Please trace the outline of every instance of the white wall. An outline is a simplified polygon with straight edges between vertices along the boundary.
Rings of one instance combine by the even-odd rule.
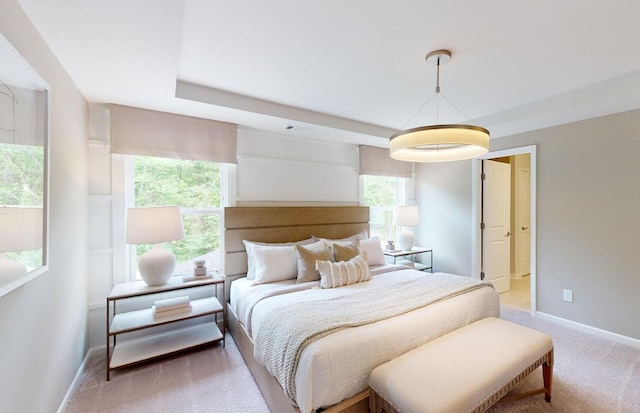
[[[306,140],[284,134],[278,135],[249,129],[239,128],[238,135],[237,204],[243,206],[259,204],[297,205],[301,204],[312,205],[316,203],[326,205],[357,205],[359,200],[358,185],[358,149],[356,145],[340,144]]]
[[[640,151],[640,111],[636,110],[492,140],[491,151],[533,145],[537,146],[537,309],[541,312],[640,340],[640,324],[637,319],[640,309],[637,255],[640,248],[640,221],[636,218],[640,207],[637,164]],[[437,222],[422,225],[420,230],[436,238],[460,237],[461,243],[445,245],[452,250],[445,252],[435,250],[436,270],[470,269],[469,252],[472,240],[467,240],[471,223],[470,206],[472,196],[470,189],[466,195],[453,198],[437,208],[450,210],[449,225]],[[418,165],[418,196],[426,209],[433,200],[433,193],[470,187],[470,161],[461,161],[458,166],[451,167],[461,172],[442,175],[442,168],[449,172],[448,165]],[[574,290],[574,303],[562,301],[563,288]],[[438,259],[439,254],[461,255],[444,266]]]
[[[50,198],[49,271],[10,293],[0,298],[0,410],[10,412],[51,412],[57,409],[77,371],[87,350],[87,196],[87,103],[15,0],[3,0],[0,15],[0,31],[51,87]]]
[[[470,219],[472,214],[470,196],[472,192],[471,166],[470,162],[455,162],[416,164],[416,175],[415,182],[417,203],[420,211],[420,225],[416,230],[416,244],[424,247],[433,249],[433,271],[443,272],[471,276],[471,243],[472,237]]]

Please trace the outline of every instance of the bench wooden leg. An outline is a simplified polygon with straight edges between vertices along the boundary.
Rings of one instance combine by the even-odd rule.
[[[545,392],[545,400],[550,403],[551,401],[552,378],[553,376],[553,350],[552,350],[548,360],[543,364],[543,377]]]

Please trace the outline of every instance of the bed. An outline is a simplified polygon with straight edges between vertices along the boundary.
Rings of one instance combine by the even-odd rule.
[[[368,412],[367,376],[377,366],[433,339],[482,318],[499,315],[498,294],[490,286],[468,278],[441,274],[427,274],[406,267],[390,265],[372,265],[368,267],[371,279],[335,288],[320,288],[320,281],[297,282],[293,279],[276,280],[255,285],[256,281],[247,279],[247,249],[253,248],[243,241],[278,243],[305,240],[312,236],[335,240],[368,231],[369,210],[365,207],[225,207],[225,266],[227,295],[230,299],[227,308],[229,329],[271,410],[275,412]],[[384,317],[367,310],[357,310],[359,322],[346,321],[343,328],[325,328],[320,334],[314,330],[308,334],[318,339],[307,341],[291,358],[290,344],[281,340],[295,340],[292,334],[276,333],[278,325],[286,332],[290,322],[288,314],[310,314],[314,307],[321,309],[335,308],[339,311],[370,305],[381,306],[381,312],[387,312],[387,307],[402,307]],[[284,379],[272,362],[286,359],[285,366],[294,372]],[[312,328],[319,328],[320,320],[328,310],[320,310],[313,318]],[[455,293],[443,292],[456,282]],[[403,293],[401,289],[414,291],[412,297]],[[425,288],[424,292],[414,294],[417,288]]]

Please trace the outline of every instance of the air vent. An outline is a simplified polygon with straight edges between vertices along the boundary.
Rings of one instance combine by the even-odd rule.
[[[309,131],[313,131],[316,129],[315,128],[304,126],[296,125],[292,125],[290,124],[286,126],[286,130],[293,131],[302,132]]]

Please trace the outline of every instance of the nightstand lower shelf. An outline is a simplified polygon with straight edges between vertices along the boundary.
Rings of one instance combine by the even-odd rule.
[[[214,322],[208,322],[199,325],[178,329],[151,336],[121,341],[114,347],[109,369],[114,369],[122,367],[191,348],[223,339],[223,334]]]

